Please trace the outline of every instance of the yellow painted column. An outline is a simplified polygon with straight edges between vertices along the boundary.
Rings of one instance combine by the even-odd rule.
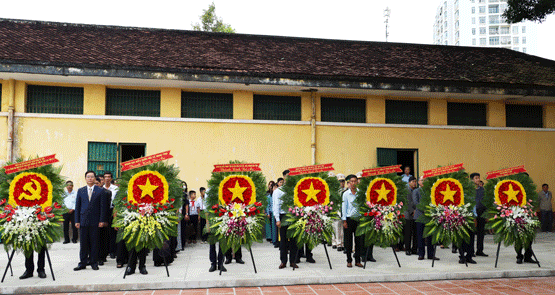
[[[312,116],[312,104],[311,93],[309,92],[303,92],[301,95],[301,121],[310,121]],[[319,108],[320,110],[319,104],[320,100],[319,96],[315,93],[315,99],[316,115],[318,119]]]
[[[241,91],[233,91],[233,119],[253,120],[253,92]]]
[[[546,105],[544,108],[544,121],[543,119],[544,124],[544,128],[555,128],[555,105]]]
[[[428,124],[431,125],[446,125],[448,124],[447,113],[447,101],[445,100],[437,100],[433,99],[428,101]]]
[[[504,102],[500,102],[494,101],[493,102],[489,102],[487,106],[487,125],[491,127],[506,127],[506,119],[505,106]]]
[[[384,97],[379,97],[371,96],[366,98],[366,123],[385,124],[386,120],[385,99]]]
[[[106,115],[106,87],[103,85],[84,85],[84,94],[83,115]]]
[[[164,117],[181,118],[181,89],[175,88],[162,88],[161,91],[160,116]]]
[[[22,81],[15,81],[15,105],[14,105],[16,114],[17,113],[22,113],[26,112],[26,83]]]

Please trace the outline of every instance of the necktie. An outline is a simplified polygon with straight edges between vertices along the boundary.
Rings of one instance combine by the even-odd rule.
[[[194,212],[195,207],[194,206],[195,201],[190,201],[192,202],[191,211],[192,212]]]
[[[88,189],[88,196],[90,202],[90,200],[92,195],[93,189],[94,188],[90,187]]]

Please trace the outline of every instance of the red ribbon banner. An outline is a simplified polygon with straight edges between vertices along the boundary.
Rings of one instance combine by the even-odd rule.
[[[495,171],[487,172],[487,175],[486,180],[493,179],[491,178],[496,178],[505,176],[512,175],[520,173],[527,172],[524,167],[524,165],[523,165],[515,167],[509,168],[508,168]]]
[[[9,174],[27,170],[43,166],[49,165],[54,163],[59,162],[59,160],[55,158],[55,154],[43,157],[22,162],[9,165],[4,167],[6,174]]]
[[[122,168],[121,171],[125,171],[145,166],[168,159],[172,158],[174,157],[170,154],[170,150],[156,154],[140,158],[135,159],[121,163]]]
[[[399,172],[403,172],[401,168],[401,164],[397,165],[390,166],[374,168],[370,169],[366,169],[362,170],[362,177],[366,177],[378,175],[382,175]]]
[[[292,168],[289,169],[290,171],[289,175],[291,176],[307,174],[316,173],[334,170],[333,166],[332,168],[333,163],[328,163],[330,164],[324,164],[307,166]]]
[[[262,171],[259,167],[260,163],[254,163],[246,164],[240,163],[242,164],[218,164],[214,165],[215,169],[211,172],[234,172],[253,171]]]
[[[423,178],[426,178],[451,173],[464,169],[463,166],[463,162],[459,164],[436,168],[435,169],[427,170],[423,172]]]

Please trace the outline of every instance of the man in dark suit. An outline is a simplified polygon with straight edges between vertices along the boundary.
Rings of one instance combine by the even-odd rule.
[[[95,185],[96,175],[95,171],[88,171],[84,174],[87,185],[79,189],[77,193],[75,212],[75,225],[80,231],[80,262],[74,271],[85,269],[89,258],[91,266],[93,270],[98,270],[98,238],[99,228],[107,225],[106,204],[107,200],[104,189]]]

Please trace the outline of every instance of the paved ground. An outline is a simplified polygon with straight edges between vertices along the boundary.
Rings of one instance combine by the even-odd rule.
[[[78,295],[90,294],[107,295],[194,295],[224,294],[245,295],[289,295],[300,294],[307,295],[311,294],[326,295],[390,294],[484,294],[488,295],[501,294],[555,294],[555,277],[544,277],[542,278],[510,279],[469,280],[435,281],[411,282],[377,283],[338,284],[316,285],[299,285],[289,286],[267,287],[226,288],[206,289],[172,290],[154,290],[90,293],[78,293]],[[58,295],[66,295],[66,293],[58,293]]]
[[[498,268],[494,268],[496,247],[490,235],[486,236],[485,250],[490,256],[486,258],[477,257],[478,264],[466,266],[458,264],[458,257],[449,250],[438,249],[437,255],[440,259],[432,269],[430,260],[418,261],[416,256],[406,256],[403,252],[398,253],[402,268],[398,267],[391,249],[374,249],[374,255],[379,262],[368,264],[366,269],[356,268],[347,268],[344,254],[328,247],[333,270],[329,269],[323,246],[313,250],[317,264],[309,264],[303,261],[299,264],[300,268],[294,271],[290,268],[279,270],[279,252],[268,243],[254,245],[253,252],[258,272],[255,274],[249,253],[243,249],[245,265],[233,264],[227,265],[228,271],[219,276],[217,272],[209,273],[208,244],[198,244],[186,248],[169,268],[171,276],[167,278],[164,267],[154,267],[150,256],[147,263],[148,275],[135,274],[123,279],[124,268],[117,270],[115,260],[110,260],[98,271],[94,271],[89,268],[78,272],[72,271],[78,260],[78,244],[55,244],[50,251],[56,279],[54,282],[47,265],[48,279],[39,279],[35,272],[35,277],[24,280],[17,279],[24,271],[24,258],[22,254],[16,254],[13,265],[14,276],[7,275],[4,283],[0,284],[0,294],[64,293],[85,292],[159,290],[164,294],[170,292],[188,294],[190,289],[198,289],[203,294],[218,291],[223,291],[259,294],[260,291],[272,290],[287,294],[296,289],[312,292],[323,289],[334,293],[342,288],[366,288],[375,288],[378,292],[390,290],[403,292],[397,289],[398,283],[388,284],[388,282],[407,282],[400,285],[412,292],[412,288],[416,286],[432,289],[458,285],[460,281],[452,280],[476,279],[547,277],[555,276],[555,235],[551,233],[539,233],[536,242],[533,247],[541,264],[541,268],[534,264],[516,265],[514,248],[501,247],[501,251]],[[516,285],[522,287],[525,281],[519,279],[488,283],[492,286],[499,284],[514,287],[512,282],[522,282]],[[0,255],[0,269],[3,273],[7,261],[6,255]],[[552,287],[553,281],[549,277],[544,285]],[[271,287],[271,286],[311,285],[298,287]],[[447,282],[421,282],[434,280],[447,280]],[[317,286],[320,284],[335,284],[325,287]],[[343,283],[350,283],[355,285],[334,285]],[[236,288],[215,290],[211,288]],[[239,289],[242,287],[256,287],[247,289]]]

